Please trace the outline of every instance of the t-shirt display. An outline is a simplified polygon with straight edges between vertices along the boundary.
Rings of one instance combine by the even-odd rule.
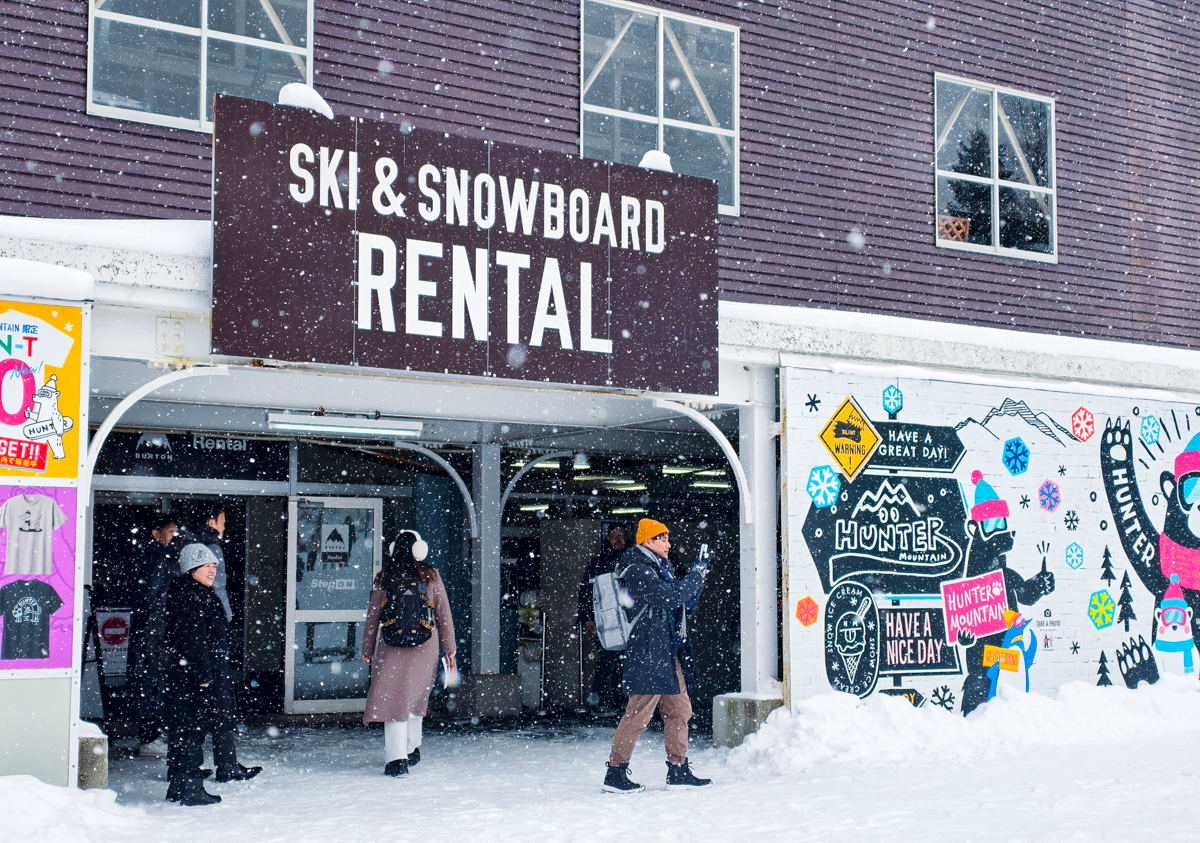
[[[0,527],[7,531],[5,575],[34,576],[49,576],[52,572],[52,533],[66,523],[66,515],[56,501],[46,496],[37,494],[13,496],[0,507]]]
[[[0,589],[0,616],[3,622],[2,644],[0,644],[0,660],[29,659],[47,659],[50,654],[50,616],[63,606],[63,601],[52,586],[44,582],[29,580],[11,582]]]

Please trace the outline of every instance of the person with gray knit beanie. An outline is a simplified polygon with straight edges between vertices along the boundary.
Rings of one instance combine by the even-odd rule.
[[[203,740],[206,733],[212,732],[217,782],[252,779],[262,767],[246,767],[238,763],[235,744],[236,706],[229,656],[228,629],[225,611],[213,588],[219,561],[208,547],[198,542],[185,546],[180,555],[181,576],[171,584],[168,594],[166,630],[166,670],[164,719],[168,728],[168,799],[188,806],[219,803],[220,797],[206,792],[202,783]]]

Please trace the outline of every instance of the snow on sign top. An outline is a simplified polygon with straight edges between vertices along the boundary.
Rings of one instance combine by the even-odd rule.
[[[711,180],[345,117],[330,120],[311,111],[219,95],[214,112],[213,353],[234,356],[712,395],[718,387],[717,191]]]

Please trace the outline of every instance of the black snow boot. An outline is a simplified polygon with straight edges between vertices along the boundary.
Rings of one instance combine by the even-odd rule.
[[[410,768],[420,762],[421,756],[419,747],[414,749],[412,753],[407,756],[407,763]]]
[[[189,778],[181,782],[177,793],[178,797],[177,801],[184,806],[199,806],[216,804],[222,801],[220,796],[208,792],[204,789],[201,778]],[[168,798],[170,799],[171,794],[169,789]]]
[[[409,762],[406,757],[388,762],[385,766],[384,774],[388,776],[397,777],[407,775],[409,771]]]
[[[710,786],[712,783],[711,779],[700,778],[694,775],[690,769],[689,762],[685,759],[684,764],[676,766],[667,761],[668,770],[666,787],[667,791]]]
[[[227,770],[218,769],[216,773],[215,780],[219,783],[223,783],[233,781],[239,781],[252,779],[264,769],[260,766],[247,767],[239,763]]]
[[[628,763],[615,766],[608,764],[602,791],[614,793],[631,793],[643,791],[645,787],[629,779],[628,774]]]

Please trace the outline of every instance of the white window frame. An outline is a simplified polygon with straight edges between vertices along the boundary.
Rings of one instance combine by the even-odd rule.
[[[209,39],[229,42],[301,56],[305,59],[306,83],[312,85],[313,76],[314,0],[307,0],[307,18],[306,47],[302,48],[228,33],[208,27],[208,0],[201,0],[200,27],[189,27],[96,9],[96,0],[87,0],[89,13],[88,27],[87,98],[87,114],[92,115],[212,134],[213,122],[204,118],[206,101],[208,97],[207,60]],[[93,59],[94,31],[96,19],[104,19],[196,37],[200,38],[198,120],[194,120],[149,112],[93,103]]]
[[[1056,136],[1056,115],[1054,99],[1044,96],[957,76],[934,72],[933,143],[934,193],[934,235],[936,247],[1048,263],[1058,263],[1058,246],[1057,227],[1059,212],[1057,197]],[[938,107],[938,82],[947,82],[991,91],[991,177],[981,177],[938,169],[937,121]],[[1049,188],[999,179],[999,107],[998,98],[1001,93],[1043,103],[1049,107]],[[937,236],[938,198],[938,178],[945,178],[991,185],[992,221],[991,246],[987,246],[944,239]],[[1048,195],[1051,199],[1053,210],[1050,231],[1052,250],[1049,254],[1001,247],[999,243],[999,190],[1001,186]]]
[[[580,116],[580,145],[583,150],[584,113],[593,113],[657,125],[658,151],[664,151],[664,127],[668,126],[722,136],[730,139],[732,143],[734,204],[719,204],[718,210],[721,215],[736,216],[740,215],[740,27],[693,16],[663,10],[622,0],[596,0],[604,4],[655,17],[657,21],[657,116],[651,116],[604,107],[585,104],[585,58],[585,3],[580,1],[580,86],[579,90]],[[664,18],[733,33],[733,61],[732,74],[733,96],[733,130],[666,118],[663,116],[664,54]]]

